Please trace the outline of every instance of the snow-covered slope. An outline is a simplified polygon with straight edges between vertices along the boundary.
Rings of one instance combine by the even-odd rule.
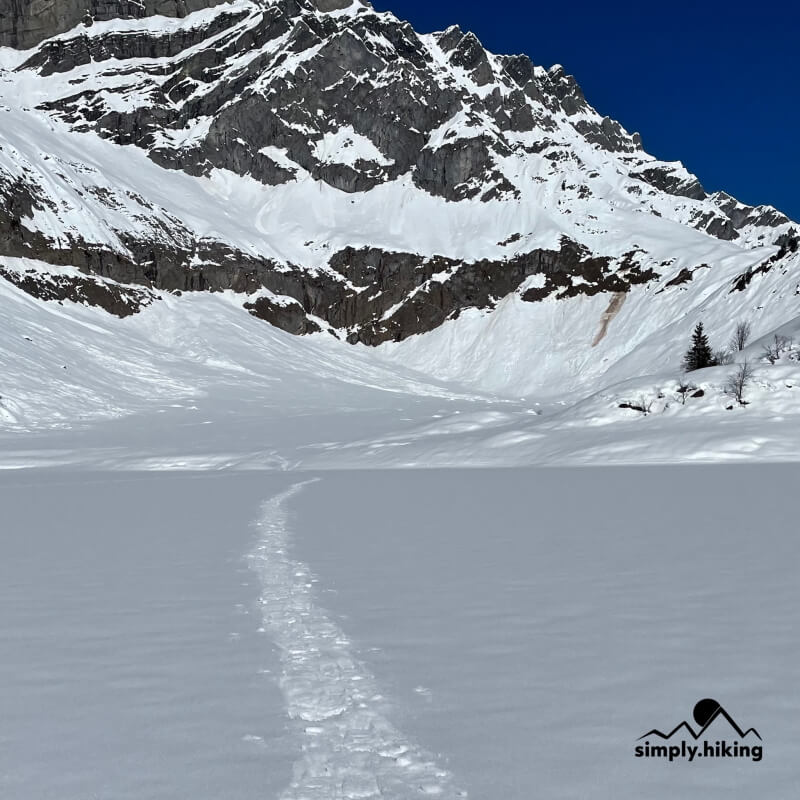
[[[7,282],[0,282],[0,468],[60,464],[94,468],[181,469],[261,469],[466,466],[535,464],[748,460],[796,460],[800,458],[800,364],[796,347],[787,348],[773,365],[761,355],[763,336],[742,353],[757,369],[742,408],[723,389],[733,365],[693,373],[691,393],[681,397],[678,368],[634,362],[624,369],[637,376],[606,386],[546,398],[544,393],[521,399],[464,388],[452,380],[439,381],[386,359],[379,348],[354,347],[325,334],[295,337],[242,312],[234,293],[195,293],[179,297],[158,291],[140,312],[118,320],[100,308],[66,299],[39,300]],[[2,268],[18,277],[42,268],[35,263],[2,259]],[[800,317],[781,331],[800,342]],[[505,344],[488,329],[483,339],[501,351]],[[434,333],[417,339],[431,342],[430,356],[440,344]],[[56,278],[79,274],[72,268],[61,268]],[[503,308],[493,316],[498,320],[514,311]],[[511,384],[515,365],[506,365]]]
[[[426,335],[383,345],[379,350],[395,363],[407,365],[428,373],[503,394],[561,399],[640,376],[664,372],[678,378],[692,329],[699,320],[705,324],[715,349],[727,350],[739,321],[750,322],[753,345],[738,358],[761,359],[763,348],[776,334],[794,339],[800,319],[800,253],[790,253],[740,290],[741,262],[739,255],[718,245],[706,264],[676,276],[672,273],[626,291],[525,303],[516,292],[501,300],[491,315],[472,308]]]
[[[794,370],[792,347],[774,367],[761,359],[762,344],[796,329],[800,311],[799,228],[771,207],[748,208],[722,192],[711,195],[678,163],[663,163],[644,151],[640,138],[595,111],[562,67],[537,67],[525,56],[495,56],[458,28],[420,36],[409,25],[358,0],[200,0],[176,14],[172,3],[156,4],[144,16],[131,4],[112,5],[77,25],[65,3],[58,19],[14,17],[14,32],[0,49],[0,297],[2,305],[2,415],[8,425],[25,427],[142,410],[169,398],[189,397],[220,383],[216,365],[263,357],[250,386],[307,359],[289,370],[304,388],[322,373],[347,386],[366,369],[374,385],[399,386],[408,398],[433,394],[503,398],[503,403],[570,404],[576,425],[606,415],[594,406],[606,397],[611,421],[637,412],[618,408],[651,391],[668,396],[694,323],[702,319],[715,347],[724,347],[737,321],[748,320],[754,331],[749,358],[774,378],[778,369]],[[27,331],[41,332],[49,345],[30,363],[26,360]],[[206,359],[198,366],[187,331],[202,331]],[[730,367],[707,377],[725,411],[728,402],[720,393]],[[258,320],[310,339],[286,338]],[[335,364],[332,372],[307,365]]]

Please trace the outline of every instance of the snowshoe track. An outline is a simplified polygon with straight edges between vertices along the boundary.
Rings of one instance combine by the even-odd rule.
[[[282,800],[356,800],[436,797],[444,800],[467,797],[454,783],[452,775],[393,725],[386,716],[388,704],[381,695],[373,675],[353,654],[350,640],[316,603],[310,567],[289,557],[290,537],[288,503],[308,482],[298,484],[265,502],[256,525],[260,538],[248,561],[262,583],[261,605],[264,628],[279,648],[282,665],[280,683],[290,718],[294,721],[302,741],[302,757],[295,763],[292,784],[282,793]]]

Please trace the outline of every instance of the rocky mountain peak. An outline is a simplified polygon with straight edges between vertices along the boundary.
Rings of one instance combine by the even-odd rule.
[[[375,344],[433,329],[470,308],[490,309],[510,293],[534,302],[647,287],[680,266],[688,273],[711,259],[722,243],[734,243],[746,271],[786,232],[789,221],[773,209],[752,209],[721,193],[710,195],[680,163],[664,163],[643,151],[640,138],[591,107],[575,78],[558,64],[547,71],[523,55],[502,56],[487,51],[475,35],[453,26],[440,33],[419,35],[410,25],[359,0],[95,2],[90,6],[70,0],[27,4],[0,0],[0,42],[26,51],[3,55],[0,89],[9,121],[0,137],[1,255],[23,256],[161,290],[231,289],[246,295],[250,312],[298,334],[327,328],[343,338]],[[675,230],[691,242],[678,257],[672,250]]]

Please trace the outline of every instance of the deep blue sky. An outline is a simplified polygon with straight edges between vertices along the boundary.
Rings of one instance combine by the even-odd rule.
[[[619,120],[629,131],[640,131],[647,151],[664,160],[682,160],[710,192],[721,188],[749,204],[770,203],[800,221],[800,5],[794,0],[767,0],[760,3],[712,0],[640,0],[636,2],[572,0],[459,0],[373,0],[373,5],[410,21],[418,32],[438,31],[454,23],[475,32],[487,48],[498,53],[527,53],[535,63],[547,67],[559,62],[577,78],[589,102],[601,113]]]

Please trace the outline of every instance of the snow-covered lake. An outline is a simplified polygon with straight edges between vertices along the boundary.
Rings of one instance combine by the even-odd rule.
[[[279,491],[286,481],[273,475],[85,474],[32,471],[0,475],[2,554],[0,561],[0,796],[11,800],[169,800],[276,797],[289,780],[292,754],[287,746],[281,696],[271,672],[278,663],[269,641],[256,633],[259,620],[252,610],[260,589],[243,556],[252,543],[251,522],[262,496]]]
[[[798,465],[651,467],[295,473],[88,473],[33,470],[0,475],[3,556],[0,567],[0,796],[22,800],[321,799],[366,797],[577,798],[795,798],[799,791],[796,617],[800,601],[796,539]],[[651,728],[672,729],[705,697],[716,697],[742,726],[755,726],[763,737],[764,760],[734,758],[687,762],[633,758],[637,738]]]

